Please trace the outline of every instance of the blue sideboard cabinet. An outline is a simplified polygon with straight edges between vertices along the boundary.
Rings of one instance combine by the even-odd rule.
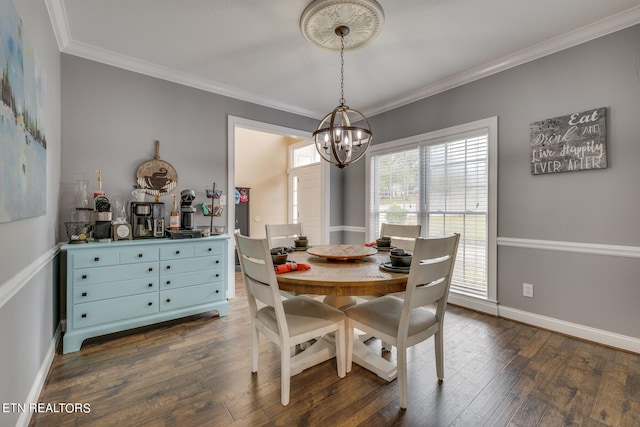
[[[84,339],[214,310],[221,316],[228,315],[228,304],[226,299],[227,279],[227,235],[192,239],[158,239],[123,241],[107,243],[65,244],[61,249],[67,252],[66,331],[63,338],[63,354],[78,351]]]

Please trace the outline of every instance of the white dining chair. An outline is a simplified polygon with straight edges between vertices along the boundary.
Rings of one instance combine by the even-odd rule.
[[[346,351],[345,347],[346,327],[346,317],[343,312],[307,296],[293,296],[283,301],[280,295],[268,244],[266,239],[256,239],[236,234],[235,236],[239,259],[251,317],[252,345],[252,372],[256,373],[258,369],[259,347],[259,334],[261,333],[280,347],[281,365],[281,401],[283,406],[288,405],[290,398],[290,377],[312,366],[303,359],[299,360],[291,356],[291,349],[296,345],[330,333],[335,333],[337,373],[341,379],[346,375]],[[265,306],[258,309],[258,301]]]
[[[280,247],[292,247],[296,244],[294,242],[297,237],[303,236],[302,225],[301,223],[292,223],[288,224],[265,224],[265,230],[269,248]]]
[[[354,328],[361,330],[390,344],[397,347],[397,375],[400,406],[406,409],[408,401],[407,368],[407,349],[433,336],[435,340],[436,371],[439,385],[444,377],[443,322],[460,235],[455,235],[439,238],[420,238],[416,239],[404,298],[388,295],[365,302],[345,310],[347,317],[347,373],[351,370],[353,351]],[[433,309],[432,303],[437,303]]]
[[[386,236],[391,237],[391,246],[409,251],[413,251],[414,242],[416,238],[420,237],[421,229],[421,224],[413,225],[404,225],[383,223],[381,226],[380,236]]]

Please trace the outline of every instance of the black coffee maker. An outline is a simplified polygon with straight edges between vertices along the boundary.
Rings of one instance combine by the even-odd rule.
[[[195,208],[191,206],[192,203],[195,198],[195,192],[190,189],[186,189],[181,192],[181,222],[180,222],[182,230],[193,230],[195,225],[194,224],[194,217],[196,210]]]
[[[131,216],[130,220],[133,231],[133,239],[148,238],[160,238],[164,237],[165,220],[164,215],[164,203],[148,202],[131,202]]]

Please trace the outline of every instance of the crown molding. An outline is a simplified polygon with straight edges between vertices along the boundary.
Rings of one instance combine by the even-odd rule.
[[[71,40],[61,52],[80,57],[138,73],[213,93],[295,114],[313,118],[323,117],[321,113],[301,108],[247,91],[199,77],[156,64],[131,57],[90,45]]]
[[[240,100],[319,120],[325,113],[306,109],[223,84],[103,49],[95,46],[74,41],[71,36],[63,0],[45,0],[59,48],[61,52],[81,57],[131,71]],[[360,110],[364,115],[370,117],[414,102],[546,56],[640,23],[640,5],[612,16],[540,43],[531,47],[487,63],[398,97],[374,107]]]
[[[88,44],[72,40],[66,16],[63,0],[45,0],[60,52],[80,57],[127,70],[217,94],[303,116],[318,119],[324,116],[322,112],[312,111],[275,100],[233,87],[195,76],[153,63],[124,55]]]
[[[537,44],[533,46],[479,66],[411,92],[376,107],[362,110],[363,114],[370,117],[411,103],[489,76],[575,46],[598,38],[640,23],[640,5],[612,16]]]
[[[57,42],[59,50],[62,52],[63,50],[70,41],[70,32],[63,1],[61,0],[45,0],[45,4],[50,17],[50,19]]]

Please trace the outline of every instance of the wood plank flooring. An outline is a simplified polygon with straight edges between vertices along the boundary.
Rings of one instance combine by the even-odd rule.
[[[63,355],[58,349],[39,401],[43,403],[89,403],[91,413],[34,413],[29,426],[413,426],[640,426],[640,355],[619,351],[514,322],[451,306],[445,317],[445,379],[441,387],[437,383],[432,339],[409,350],[409,405],[407,410],[399,409],[396,381],[389,383],[354,364],[352,372],[340,380],[336,374],[335,359],[309,369],[291,378],[291,402],[286,408],[280,405],[279,358],[278,347],[262,337],[258,374],[252,374],[248,310],[241,278],[237,275],[237,298],[230,301],[230,315],[220,318],[210,313],[86,341],[79,352]],[[366,344],[380,351],[380,341],[373,339]],[[395,348],[387,357],[395,362]]]

